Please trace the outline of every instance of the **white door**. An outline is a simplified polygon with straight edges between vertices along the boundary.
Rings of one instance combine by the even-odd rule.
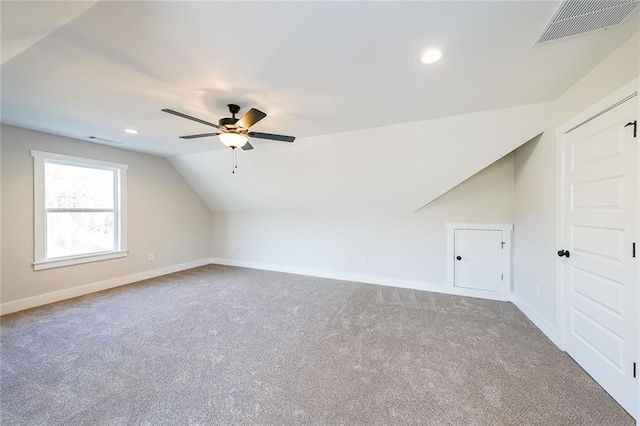
[[[503,278],[502,267],[502,232],[498,230],[476,230],[454,229],[454,286],[459,287],[489,291],[500,292]]]
[[[637,297],[633,244],[635,240],[637,212],[636,201],[636,149],[632,126],[625,126],[628,122],[636,120],[635,99],[631,99],[565,134],[563,145],[563,200],[564,246],[558,253],[563,263],[565,310],[565,343],[567,352],[610,394],[631,414],[635,416],[636,386],[633,376],[636,351],[636,317]]]

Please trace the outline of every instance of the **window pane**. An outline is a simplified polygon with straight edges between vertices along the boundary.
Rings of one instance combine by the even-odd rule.
[[[108,170],[46,162],[45,167],[45,208],[114,208],[114,170]]]
[[[49,212],[47,216],[47,259],[61,257],[115,250],[114,241],[114,213],[65,213]]]

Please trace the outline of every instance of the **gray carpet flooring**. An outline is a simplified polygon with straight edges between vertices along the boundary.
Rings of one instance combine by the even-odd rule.
[[[0,403],[2,425],[262,424],[275,425],[311,424],[382,425],[414,424],[435,425],[631,425],[634,421],[569,357],[559,350],[512,304],[279,273],[211,265],[11,315],[2,318]]]

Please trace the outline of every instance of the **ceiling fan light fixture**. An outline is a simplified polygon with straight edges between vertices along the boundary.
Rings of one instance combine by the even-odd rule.
[[[228,147],[233,148],[240,148],[245,145],[248,141],[248,137],[244,135],[237,133],[230,132],[228,133],[222,133],[218,135],[218,137],[222,143]]]

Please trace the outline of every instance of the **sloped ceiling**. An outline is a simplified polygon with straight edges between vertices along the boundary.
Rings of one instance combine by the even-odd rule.
[[[232,175],[232,150],[220,150],[174,157],[169,160],[213,211],[238,212],[275,212],[280,211],[409,213],[415,211],[541,133],[545,127],[549,103],[518,107],[323,136],[304,138],[293,144],[263,144],[258,156],[255,151],[238,151],[238,170]]]
[[[64,2],[44,1],[4,1],[0,6],[0,11],[2,16],[0,30],[2,35],[1,52],[2,64],[24,51],[56,30],[77,17],[95,5],[98,1],[68,1]]]
[[[384,211],[405,213],[415,211],[543,131],[548,105],[637,30],[637,18],[616,29],[535,48],[534,42],[559,5],[559,1],[381,2],[103,2],[53,8],[48,1],[25,7],[2,1],[3,46],[2,83],[2,123],[88,140],[89,134],[121,143],[120,147],[167,156],[213,211]],[[255,141],[253,151],[239,152],[239,172],[231,175],[231,153],[215,138],[185,141],[177,136],[210,131],[206,126],[162,113],[161,108],[172,108],[212,121],[227,115],[228,102],[261,109],[269,115],[252,130],[297,135],[295,144]],[[420,54],[430,45],[444,48],[445,59],[429,67],[419,63]],[[123,133],[128,126],[140,130],[138,136]]]
[[[161,113],[160,108],[174,108],[213,121],[227,114],[226,103],[262,109],[269,114],[254,130],[296,135],[302,143],[311,137],[554,100],[638,28],[634,19],[617,29],[536,48],[531,47],[558,6],[559,1],[435,2],[106,2],[2,2],[2,46],[7,60],[2,63],[2,123],[84,139],[90,134],[122,143],[124,148],[163,155],[177,155],[223,148],[215,139],[184,141],[178,135],[206,132],[207,127]],[[423,50],[432,45],[442,46],[446,58],[431,67],[418,62]],[[140,130],[140,135],[127,135],[122,131],[129,126]],[[394,151],[396,141],[388,141],[385,150]]]

